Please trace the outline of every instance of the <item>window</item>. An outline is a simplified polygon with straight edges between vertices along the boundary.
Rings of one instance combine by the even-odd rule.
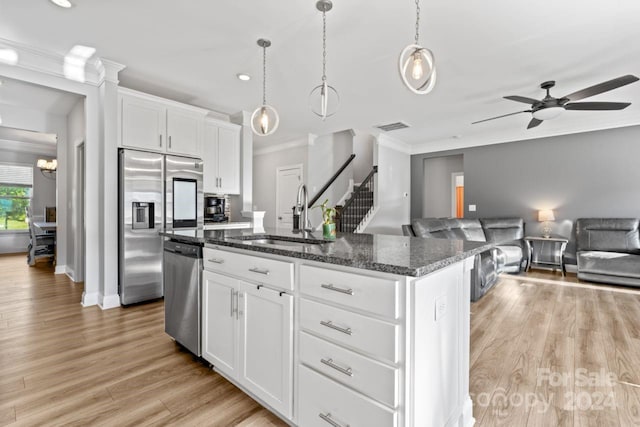
[[[5,231],[11,231],[28,230],[26,210],[30,203],[32,194],[33,174],[33,166],[6,164],[0,163],[0,232]]]

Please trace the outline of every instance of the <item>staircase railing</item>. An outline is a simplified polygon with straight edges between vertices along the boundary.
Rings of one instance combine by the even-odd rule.
[[[308,204],[308,208],[312,208],[315,204],[326,191],[341,174],[346,168],[353,160],[356,156],[355,154],[351,154],[347,160],[344,163],[327,182],[320,190],[311,200]]]
[[[362,183],[355,190],[347,202],[341,207],[336,207],[338,212],[337,219],[337,230],[343,232],[347,232],[351,233],[355,231],[374,205],[374,194],[375,190],[374,186],[375,182],[374,177],[378,170],[378,166],[373,166],[371,171]]]

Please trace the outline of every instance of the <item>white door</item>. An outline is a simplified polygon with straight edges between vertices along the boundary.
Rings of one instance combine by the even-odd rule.
[[[237,376],[238,357],[238,332],[237,325],[238,309],[236,296],[237,288],[237,280],[204,270],[203,275],[203,282],[202,333],[202,355],[204,359],[213,364],[215,368],[234,378]]]
[[[287,417],[292,416],[293,324],[293,296],[263,287],[258,289],[256,285],[240,281],[239,307],[240,323],[240,352],[242,361],[239,374],[239,380],[241,384],[272,407]]]
[[[194,156],[199,156],[199,128],[203,119],[199,114],[184,110],[176,109],[169,109],[167,113],[167,131],[168,135],[167,150],[172,153]]]
[[[292,207],[296,204],[297,190],[302,181],[302,165],[296,165],[294,166],[277,168],[276,199],[276,207],[277,211],[276,224],[278,228],[293,228],[293,216]]]
[[[121,123],[121,141],[123,146],[159,151],[165,150],[166,138],[165,132],[166,126],[166,109],[161,105],[134,97],[126,96],[122,96]]]
[[[202,154],[203,166],[203,188],[205,193],[219,193],[218,182],[218,128],[216,125],[209,123],[205,123],[203,134]]]
[[[218,173],[220,189],[218,191],[225,194],[240,194],[240,135],[238,129],[229,129],[220,127],[218,131]]]

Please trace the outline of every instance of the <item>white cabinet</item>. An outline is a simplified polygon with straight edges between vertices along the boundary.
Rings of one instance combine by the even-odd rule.
[[[203,183],[205,193],[230,194],[240,194],[240,127],[230,123],[207,120],[204,126],[203,148],[202,153],[204,169],[203,173],[204,185]]]
[[[190,111],[173,108],[168,108],[167,113],[167,152],[178,154],[183,154],[200,157],[200,137],[201,127],[203,120],[201,116]]]
[[[200,157],[201,151],[202,127],[206,110],[200,109],[127,89],[120,88],[119,99],[119,141],[120,146],[195,157]]]
[[[139,98],[128,96],[122,96],[120,100],[121,109],[120,114],[120,129],[121,145],[130,147],[156,151],[163,151],[166,143],[166,108],[160,104]]]
[[[212,273],[204,270],[202,296],[203,300],[202,321],[202,356],[219,370],[232,377],[236,376],[238,353],[237,300],[237,280],[225,276]]]
[[[213,364],[216,369],[240,385],[287,418],[292,417],[293,361],[293,296],[286,293],[205,270],[203,276],[202,352],[203,358]]]
[[[239,382],[270,406],[289,419],[292,415],[293,361],[293,296],[266,288],[247,283],[241,282],[239,298],[240,340],[240,373]]]

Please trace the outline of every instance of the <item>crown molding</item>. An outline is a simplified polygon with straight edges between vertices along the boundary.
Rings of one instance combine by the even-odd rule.
[[[38,72],[58,77],[66,78],[64,71],[65,55],[42,49],[16,41],[0,38],[0,48],[13,49],[17,54],[18,58],[18,62],[12,65],[15,67]],[[77,83],[88,84],[94,86],[98,86],[106,81],[118,83],[118,74],[125,66],[116,62],[103,58],[98,57],[87,61],[85,65],[85,80]]]
[[[287,142],[262,148],[254,149],[253,155],[256,156],[268,154],[281,151],[299,147],[305,147],[311,145],[311,134],[306,138],[300,138]]]

